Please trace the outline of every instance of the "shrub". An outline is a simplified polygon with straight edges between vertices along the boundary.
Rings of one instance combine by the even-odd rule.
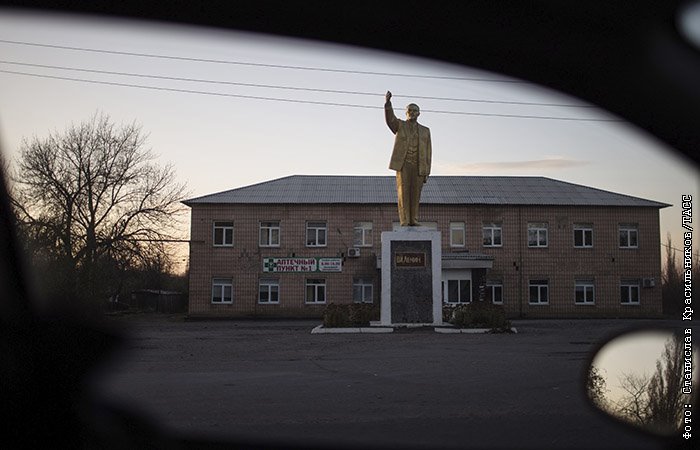
[[[370,325],[370,320],[379,320],[379,310],[378,306],[371,304],[362,304],[358,303],[348,304],[335,304],[331,303],[326,306],[323,315],[323,325],[328,328],[345,327],[364,327]]]
[[[461,328],[489,328],[493,331],[509,331],[511,327],[510,321],[505,318],[505,311],[502,305],[497,305],[487,302],[472,302],[474,303],[465,304],[444,310],[444,315],[449,323]]]
[[[452,320],[454,316],[454,312],[457,307],[457,306],[444,303],[442,305],[442,321],[452,323]]]

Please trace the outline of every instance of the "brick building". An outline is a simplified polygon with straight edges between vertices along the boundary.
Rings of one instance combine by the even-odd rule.
[[[480,299],[502,304],[510,317],[653,317],[661,314],[659,209],[670,205],[541,177],[462,177],[432,176],[424,187],[421,202],[421,225],[442,231],[443,273],[443,299],[446,304],[454,305]],[[189,314],[193,316],[274,316],[319,317],[327,303],[379,302],[381,233],[398,227],[395,180],[392,176],[292,176],[184,201],[191,209],[190,284]]]

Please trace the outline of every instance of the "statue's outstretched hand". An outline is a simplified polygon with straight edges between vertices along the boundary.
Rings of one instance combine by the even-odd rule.
[[[386,98],[386,102],[389,102],[390,101],[392,97],[392,93],[389,91],[387,91],[385,98]]]

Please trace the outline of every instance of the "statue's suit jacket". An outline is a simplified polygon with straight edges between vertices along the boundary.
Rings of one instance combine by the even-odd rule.
[[[393,170],[400,171],[403,167],[408,148],[408,141],[407,122],[399,119],[393,114],[393,110],[390,106],[385,108],[386,122],[390,129],[395,130],[395,140],[391,158],[389,168]],[[429,128],[417,123],[418,127],[419,146],[418,151],[418,172],[419,176],[426,176],[430,175],[432,151],[430,132]]]

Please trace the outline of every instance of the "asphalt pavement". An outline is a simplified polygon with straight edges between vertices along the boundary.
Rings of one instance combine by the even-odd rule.
[[[152,417],[169,434],[185,436],[205,436],[212,439],[363,448],[663,448],[662,443],[621,426],[594,410],[585,399],[583,379],[593,351],[604,341],[623,330],[647,326],[681,326],[677,321],[639,320],[513,320],[518,334],[437,334],[432,329],[399,331],[389,334],[310,334],[319,321],[265,320],[183,321],[177,316],[147,316],[113,319],[111,324],[129,336],[125,350],[110,361],[94,376],[93,388],[98,397],[127,405]]]

